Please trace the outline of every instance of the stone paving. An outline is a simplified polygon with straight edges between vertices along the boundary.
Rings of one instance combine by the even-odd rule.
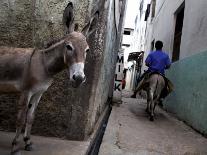
[[[32,139],[34,143],[34,150],[32,151],[23,151],[24,144],[22,141],[22,150],[17,154],[15,155],[85,155],[85,154],[87,151],[90,143],[88,142],[90,141],[70,141],[62,140],[55,138],[44,138],[46,137],[33,136]],[[2,132],[0,132],[0,155],[10,155],[10,153],[12,138],[14,137],[14,133]]]
[[[132,94],[125,92],[124,96],[122,99],[123,103],[121,105],[113,107],[106,130],[99,153],[99,155],[207,155],[207,139],[202,136],[191,128],[164,111],[158,107],[156,107],[155,114],[156,114],[154,122],[150,122],[147,115],[145,111],[146,105],[146,100],[140,99],[133,99],[129,97]]]

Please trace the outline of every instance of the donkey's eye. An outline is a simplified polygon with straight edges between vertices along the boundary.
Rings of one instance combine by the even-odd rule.
[[[73,47],[72,46],[68,44],[67,46],[66,44],[66,48],[71,51],[73,50]]]
[[[91,49],[86,49],[85,53],[86,52],[87,54],[90,50]]]

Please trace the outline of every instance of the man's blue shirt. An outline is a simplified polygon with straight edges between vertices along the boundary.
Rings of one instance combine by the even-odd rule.
[[[156,51],[154,51],[149,54],[145,61],[145,62],[149,68],[148,70],[152,72],[158,72],[162,74],[163,76],[165,73],[165,69],[172,64],[171,63],[171,62],[168,55],[162,51],[158,50]]]

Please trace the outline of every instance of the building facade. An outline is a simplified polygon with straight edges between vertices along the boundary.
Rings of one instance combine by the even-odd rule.
[[[147,5],[149,2],[149,0],[137,0],[135,1],[128,1],[127,5],[126,14],[126,18],[124,26],[124,31],[123,36],[122,47],[124,50],[124,67],[126,71],[126,89],[131,90],[132,90],[136,87],[137,81],[142,71],[139,69],[139,65],[142,64],[143,59],[140,59],[134,55],[140,55],[139,54],[135,52],[142,52],[142,50],[145,54],[145,38],[146,28],[145,13],[147,10]],[[131,53],[133,53],[134,59],[128,59]]]
[[[207,10],[205,9],[207,6],[207,1],[203,0],[193,1],[195,0],[151,0],[148,14],[146,14],[147,20],[146,38],[145,51],[153,50],[156,40],[161,40],[164,44],[163,50],[168,53],[172,61],[171,69],[167,72],[166,76],[174,83],[174,92],[169,95],[165,101],[165,108],[174,114],[194,128],[202,133],[207,134],[207,107],[206,103],[207,97],[205,93],[207,86],[205,79],[207,79],[207,70],[206,72],[207,63],[206,59],[207,55],[207,46],[206,42],[207,38],[207,31],[206,27],[207,23]]]

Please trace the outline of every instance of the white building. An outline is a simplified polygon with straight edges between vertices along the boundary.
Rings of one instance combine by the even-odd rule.
[[[128,69],[126,77],[126,89],[133,89],[135,86],[136,81],[139,75],[136,74],[138,74],[135,70],[136,62],[134,61],[127,62],[130,53],[144,51],[145,45],[146,22],[144,19],[145,19],[145,13],[147,9],[147,5],[149,2],[149,0],[135,0],[131,1],[128,1],[126,13],[126,17],[124,27],[124,32],[122,44],[122,48],[124,49],[124,69]]]
[[[206,26],[207,22],[206,17],[206,11],[207,0],[185,0],[187,1],[181,0],[151,0],[150,13],[148,19],[147,42],[146,46],[146,50],[150,50],[152,47],[153,41],[160,40],[164,41],[164,48],[169,54],[173,61],[177,61],[197,53],[206,49],[206,45],[207,35]]]

